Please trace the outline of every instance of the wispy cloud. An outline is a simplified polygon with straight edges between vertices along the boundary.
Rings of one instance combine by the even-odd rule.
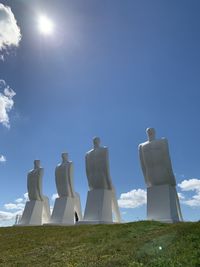
[[[6,157],[4,155],[0,155],[0,163],[6,162]]]
[[[180,201],[184,200],[185,198],[184,194],[179,192],[178,195]]]
[[[19,25],[18,27],[17,22],[13,13],[10,7],[8,6],[2,5],[4,4],[0,3],[0,46],[0,50],[2,50],[12,46],[18,46],[21,39],[21,35]]]
[[[2,226],[2,222],[7,222],[15,219],[15,218],[18,213],[16,212],[12,212],[0,211],[0,222]]]
[[[182,197],[183,198],[180,198],[182,204],[184,204],[191,207],[200,207],[200,179],[192,178],[194,179],[190,179],[182,181],[178,186],[181,190],[183,192],[187,192],[191,191],[195,193],[194,194],[192,197],[188,198],[185,194],[181,193]]]
[[[28,193],[25,193],[23,196],[23,198],[18,198],[12,203],[8,203],[4,204],[4,208],[7,210],[23,210],[25,206],[25,204],[28,199]]]
[[[23,196],[23,201],[25,202],[29,200],[28,193],[27,191]],[[17,198],[16,202],[18,200]]]
[[[25,205],[25,204],[28,199],[28,193],[26,193],[22,196],[24,197],[17,198],[13,203],[8,203],[4,204],[4,209],[6,210],[1,210],[0,213],[0,225],[3,226],[7,225],[6,226],[14,224],[16,216],[18,215],[22,215]]]
[[[21,203],[25,200],[23,198],[19,198],[14,201],[17,203]]]
[[[14,101],[13,98],[16,94],[6,83],[4,80],[0,80],[0,90],[4,92],[0,92],[0,123],[6,127],[9,128],[10,126],[9,114],[8,114],[12,109],[14,105]]]
[[[25,206],[25,204],[23,203],[8,203],[4,205],[4,208],[7,210],[23,210]]]
[[[122,193],[120,196],[120,199],[118,201],[119,207],[124,208],[136,208],[141,206],[145,204],[146,204],[147,201],[146,190],[140,189],[134,189],[126,193]]]
[[[183,191],[200,191],[200,179],[193,178],[195,179],[184,180],[179,184],[178,185],[181,189]]]

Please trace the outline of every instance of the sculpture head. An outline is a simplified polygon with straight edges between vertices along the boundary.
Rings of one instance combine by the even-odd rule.
[[[146,131],[149,142],[155,140],[155,137],[156,133],[154,128],[147,128]]]
[[[95,137],[94,136],[93,141],[94,148],[99,148],[100,146],[100,138],[99,137]]]
[[[40,168],[40,160],[34,160],[34,169],[36,169]]]
[[[68,162],[68,153],[64,152],[63,152],[61,156],[62,156],[62,161],[64,162]]]

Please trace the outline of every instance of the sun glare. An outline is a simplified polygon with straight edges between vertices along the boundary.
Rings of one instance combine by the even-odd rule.
[[[47,17],[43,15],[44,16],[40,16],[38,20],[38,25],[39,31],[43,34],[48,35],[52,34],[54,29],[54,25],[52,21]]]

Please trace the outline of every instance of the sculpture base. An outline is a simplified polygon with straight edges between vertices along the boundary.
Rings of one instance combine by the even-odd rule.
[[[58,197],[60,198],[56,198],[50,222],[51,225],[74,225],[75,221],[75,212],[74,205],[75,199],[71,197]]]
[[[47,197],[45,197],[43,201],[34,200],[28,201],[26,203],[24,211],[21,219],[18,225],[15,226],[31,226],[42,225],[49,222],[50,216],[50,212],[49,201]]]
[[[80,224],[104,224],[111,223],[113,222],[112,215],[112,192],[111,190],[101,189],[97,189],[89,191],[88,190],[87,200],[84,217],[83,221],[77,223]]]
[[[182,218],[180,209],[179,202],[175,186],[167,185],[162,185],[158,186],[154,186],[147,188],[147,219],[150,220],[155,220],[157,221],[170,223],[182,221]]]
[[[116,224],[113,222],[99,221],[80,221],[75,223],[77,224],[75,225],[84,225],[89,224],[89,225],[104,224]]]
[[[80,196],[76,191],[75,194],[75,199],[74,208],[78,218],[78,221],[82,220],[82,216],[83,218],[82,214],[82,210],[81,205]]]

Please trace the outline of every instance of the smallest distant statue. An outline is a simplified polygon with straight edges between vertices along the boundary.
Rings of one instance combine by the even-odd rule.
[[[34,169],[29,172],[27,178],[27,184],[29,201],[26,202],[25,208],[20,221],[18,225],[41,225],[49,222],[50,218],[50,209],[48,197],[44,196],[42,192],[42,178],[44,173],[44,169],[40,167],[40,160],[35,160],[34,163]]]
[[[94,145],[93,149],[87,152],[85,157],[86,171],[88,181],[89,189],[87,199],[83,223],[112,223],[113,221],[112,212],[115,216],[116,222],[121,222],[121,218],[117,201],[114,187],[112,183],[110,173],[109,166],[109,162],[108,147],[100,147],[100,138],[96,136],[93,140],[93,145]]]
[[[139,145],[139,154],[143,173],[147,188],[147,219],[151,220],[155,220],[165,222],[173,222],[182,221],[182,216],[178,197],[176,189],[176,182],[175,177],[173,173],[171,161],[169,151],[168,142],[166,138],[158,139],[155,138],[155,128],[149,128],[146,130],[148,141]]]
[[[68,160],[68,153],[62,153],[62,162],[56,167],[55,172],[55,178],[58,196],[58,198],[56,198],[54,207],[51,218],[51,224],[66,225],[71,225],[75,224],[75,222],[80,220],[82,219],[82,215],[80,198],[78,193],[74,191],[74,181],[73,166],[73,162]]]

